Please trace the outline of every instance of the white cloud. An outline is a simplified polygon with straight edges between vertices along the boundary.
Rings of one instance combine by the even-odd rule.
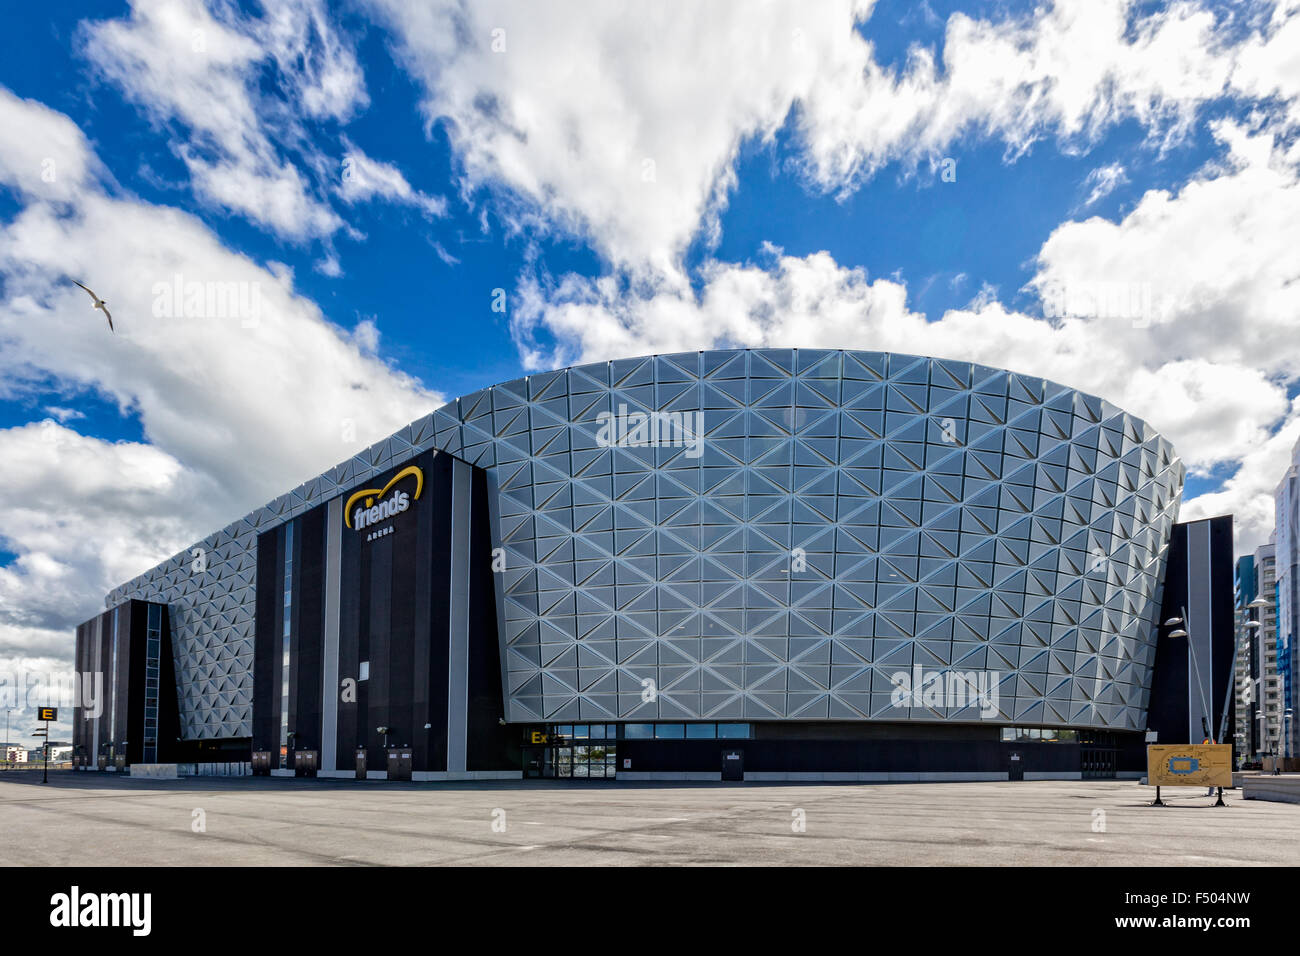
[[[774,134],[791,107],[793,90],[806,89],[817,71],[819,49],[852,29],[852,3],[820,3],[814,18],[787,4],[598,4],[582,8],[581,16],[556,16],[553,6],[502,2],[406,4],[395,0],[376,0],[371,4],[393,25],[402,61],[425,88],[424,114],[431,123],[443,119],[472,186],[502,184],[524,199],[548,224],[590,233],[599,250],[613,261],[671,272],[684,245],[721,205],[734,177],[730,167],[745,136]],[[810,34],[805,48],[794,42],[799,28]]]
[[[255,26],[254,35],[265,40],[278,66],[281,77],[289,78],[287,93],[297,101],[305,114],[312,117],[346,120],[369,104],[362,71],[350,46],[345,43],[331,21],[324,3],[319,0],[276,0],[263,5],[266,17]]]
[[[278,82],[308,115],[343,117],[366,101],[358,66],[334,35],[318,4],[301,0],[282,6],[273,4],[267,21],[249,21],[227,6],[214,15],[201,0],[132,0],[130,18],[86,23],[85,52],[101,75],[142,106],[159,125],[178,124],[186,133],[174,148],[189,170],[196,193],[209,202],[239,214],[283,236],[298,239],[329,235],[343,224],[330,207],[314,195],[313,183],[277,147],[273,134],[301,145],[302,135],[293,116],[258,91],[263,69],[270,60],[279,63]],[[320,163],[307,147],[307,165]]]
[[[1241,466],[1219,489],[1184,502],[1180,515],[1181,520],[1191,520],[1227,513],[1234,516],[1239,553],[1253,552],[1257,546],[1267,541],[1275,522],[1275,491],[1292,461],[1293,448],[1300,439],[1300,401],[1292,403],[1283,425],[1279,428],[1252,453],[1243,457]]]
[[[4,87],[0,87],[0,183],[12,187],[25,197],[64,202],[73,199],[94,171],[90,166],[93,161],[83,133],[68,117],[32,100],[21,99]]]
[[[56,406],[46,406],[44,410],[61,424],[66,424],[68,421],[86,418],[85,414],[80,410]]]
[[[427,195],[413,188],[399,169],[394,165],[374,160],[349,141],[345,141],[347,148],[343,161],[341,179],[338,192],[348,203],[356,203],[378,198],[398,204],[411,205],[430,217],[446,216],[447,203],[444,197]]]
[[[1111,163],[1096,168],[1089,173],[1084,182],[1084,188],[1090,188],[1088,197],[1083,201],[1083,207],[1089,207],[1111,193],[1119,186],[1129,181],[1123,167],[1120,163]]]
[[[0,230],[0,391],[22,395],[29,381],[95,391],[138,420],[149,443],[110,443],[87,437],[53,421],[0,431],[0,482],[7,499],[0,513],[0,539],[18,557],[0,570],[0,655],[57,653],[49,635],[94,612],[108,590],[248,510],[337,463],[438,405],[442,399],[378,357],[379,333],[373,322],[362,322],[351,333],[337,327],[294,289],[291,270],[273,263],[264,267],[226,248],[197,218],[173,209],[107,195],[90,183],[63,202],[32,201]],[[33,131],[59,122],[43,106],[0,98],[0,110]],[[80,275],[110,304],[118,330],[111,335],[82,292],[61,277]],[[96,162],[88,153],[78,159],[86,169]],[[63,653],[71,653],[65,629]]]
[[[796,258],[769,247],[765,260],[747,265],[709,261],[702,266],[698,293],[665,279],[627,286],[617,274],[592,280],[570,275],[548,285],[531,278],[521,282],[513,329],[527,363],[538,368],[640,354],[729,346],[847,347],[899,351],[980,362],[1042,376],[1100,395],[1151,423],[1169,437],[1194,473],[1244,463],[1221,497],[1200,499],[1195,507],[1241,504],[1238,527],[1244,547],[1267,537],[1257,476],[1276,463],[1279,448],[1270,436],[1288,414],[1286,384],[1300,377],[1300,339],[1294,333],[1300,305],[1294,250],[1300,247],[1300,185],[1295,164],[1275,147],[1273,136],[1219,123],[1214,130],[1229,147],[1228,158],[1210,165],[1176,193],[1151,191],[1118,223],[1097,218],[1061,224],[1041,247],[1031,288],[1090,292],[1116,288],[1150,298],[1151,310],[1105,309],[1105,295],[1068,295],[1067,304],[1086,306],[1049,319],[1008,310],[987,288],[965,309],[950,311],[932,321],[909,308],[906,285],[838,265],[827,252]]]
[[[50,420],[0,431],[0,482],[8,499],[0,519],[0,541],[19,557],[11,564],[0,568],[0,626],[33,628],[40,635],[55,625],[70,629],[102,605],[103,588],[94,600],[88,596],[88,584],[125,580],[156,560],[160,551],[171,553],[230,518],[219,511],[228,500],[211,477],[200,476],[157,447],[133,442],[113,443],[85,436]],[[32,652],[53,653],[55,648],[40,644],[23,649]],[[59,649],[66,650],[67,632]],[[0,644],[0,653],[13,650]]]
[[[1201,104],[1222,94],[1232,67],[1231,53],[1216,42],[1214,14],[1192,4],[1178,3],[1145,16],[1136,16],[1130,0],[1062,0],[1018,18],[981,21],[956,12],[947,21],[941,60],[927,48],[914,47],[904,69],[895,72],[878,65],[865,45],[849,56],[827,63],[806,95],[799,123],[807,148],[810,176],[825,189],[840,189],[872,174],[891,159],[910,163],[948,151],[965,132],[1003,140],[1013,157],[1044,136],[1055,136],[1071,149],[1087,148],[1107,127],[1133,118],[1153,135],[1175,138],[1187,129]]]
[[[442,122],[463,163],[469,188],[506,189],[524,208],[507,207],[519,226],[559,227],[586,234],[611,264],[681,279],[680,259],[693,237],[717,240],[718,214],[735,182],[735,161],[742,141],[771,138],[793,115],[796,159],[815,188],[842,194],[891,161],[910,166],[960,148],[964,136],[1003,141],[1012,159],[1043,138],[1055,138],[1067,151],[1085,150],[1117,122],[1136,121],[1163,147],[1187,132],[1204,104],[1230,93],[1265,98],[1276,88],[1268,68],[1246,68],[1241,60],[1265,48],[1279,70],[1291,70],[1293,55],[1285,44],[1297,21],[1277,19],[1270,34],[1246,32],[1233,44],[1220,40],[1214,12],[1188,2],[1147,13],[1130,0],[1064,0],[1023,15],[980,20],[957,12],[948,19],[941,50],[913,47],[901,68],[884,68],[875,59],[871,2],[826,1],[812,9],[793,4],[602,4],[578,17],[556,17],[548,6],[505,2],[405,4],[396,0],[369,0],[394,28],[400,57],[425,90],[424,111],[429,123]]]

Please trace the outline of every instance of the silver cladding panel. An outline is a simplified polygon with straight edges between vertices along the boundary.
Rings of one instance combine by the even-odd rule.
[[[257,534],[432,446],[492,470],[494,543],[504,547],[507,571],[497,576],[508,720],[669,719],[973,720],[971,708],[892,707],[890,674],[910,668],[997,672],[1001,722],[1125,729],[1145,727],[1160,580],[1185,472],[1169,443],[1143,422],[1097,398],[1036,378],[977,365],[896,354],[826,350],[728,350],[619,360],[535,375],[464,396],[195,546],[207,551],[208,569],[197,574],[188,551],[108,595],[109,607],[133,596],[170,603],[186,737],[247,736],[251,730],[253,610]],[[629,412],[703,413],[701,454],[684,447],[602,447],[599,414]],[[646,678],[660,691],[655,702],[642,700]]]

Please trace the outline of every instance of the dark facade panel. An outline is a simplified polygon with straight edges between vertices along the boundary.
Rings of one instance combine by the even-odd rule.
[[[76,627],[74,655],[78,686],[85,688],[73,706],[72,735],[74,766],[90,769],[115,766],[120,761],[128,766],[135,763],[176,762],[180,749],[179,706],[169,631],[168,609],[163,605],[131,600],[103,613]]]
[[[1160,636],[1157,643],[1147,728],[1156,732],[1160,743],[1199,743],[1208,737],[1222,743],[1234,741],[1234,713],[1228,692],[1233,676],[1235,649],[1233,567],[1233,527],[1231,515],[1175,525],[1172,532],[1160,613]],[[1188,632],[1188,637],[1168,637],[1176,628]],[[1165,621],[1183,617],[1181,625],[1163,626]],[[1225,704],[1228,717],[1224,725]]]
[[[296,751],[311,750],[335,755],[324,771],[353,773],[358,749],[365,750],[368,771],[384,770],[387,746],[411,751],[413,772],[439,774],[516,769],[517,762],[506,741],[491,575],[491,546],[482,473],[449,456],[431,452],[399,464],[341,496],[341,508],[327,502],[263,534],[259,539],[257,644],[254,679],[253,750],[273,752],[273,767],[293,768]],[[282,740],[283,620],[289,612],[289,724],[292,740]],[[336,601],[327,592],[331,513],[341,522]],[[337,673],[325,672],[328,608],[337,607]],[[404,494],[404,509],[390,515],[360,514],[395,500]],[[292,553],[290,600],[285,601],[286,555]],[[324,706],[324,694],[338,695],[329,709]]]

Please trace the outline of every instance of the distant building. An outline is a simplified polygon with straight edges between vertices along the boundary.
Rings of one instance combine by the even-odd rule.
[[[1235,708],[1241,756],[1255,759],[1278,752],[1283,730],[1283,695],[1282,680],[1278,672],[1278,628],[1275,544],[1271,541],[1257,548],[1256,553],[1238,558],[1235,585],[1235,621],[1237,632],[1237,653],[1235,665]],[[1264,605],[1251,607],[1252,602],[1263,600]]]
[[[1257,597],[1255,560],[1253,554],[1237,558],[1234,577],[1234,627],[1236,652],[1234,659],[1234,716],[1238,739],[1237,754],[1240,759],[1248,759],[1257,752],[1254,722],[1257,711],[1255,692],[1256,677],[1254,666],[1254,627],[1246,627],[1255,619],[1255,609],[1249,606]]]
[[[1281,751],[1283,756],[1294,756],[1296,752],[1294,722],[1286,719],[1287,710],[1294,710],[1297,693],[1297,636],[1300,632],[1300,442],[1292,451],[1292,463],[1275,491],[1275,528],[1277,601],[1276,667],[1280,685],[1280,707],[1282,712]]]
[[[28,756],[28,751],[22,745],[7,744],[4,749],[5,756],[4,759],[10,763],[23,763],[27,762]]]

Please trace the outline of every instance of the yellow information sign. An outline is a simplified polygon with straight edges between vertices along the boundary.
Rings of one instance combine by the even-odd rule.
[[[1148,784],[1154,786],[1232,787],[1232,746],[1227,744],[1200,744],[1196,745],[1148,745]]]

